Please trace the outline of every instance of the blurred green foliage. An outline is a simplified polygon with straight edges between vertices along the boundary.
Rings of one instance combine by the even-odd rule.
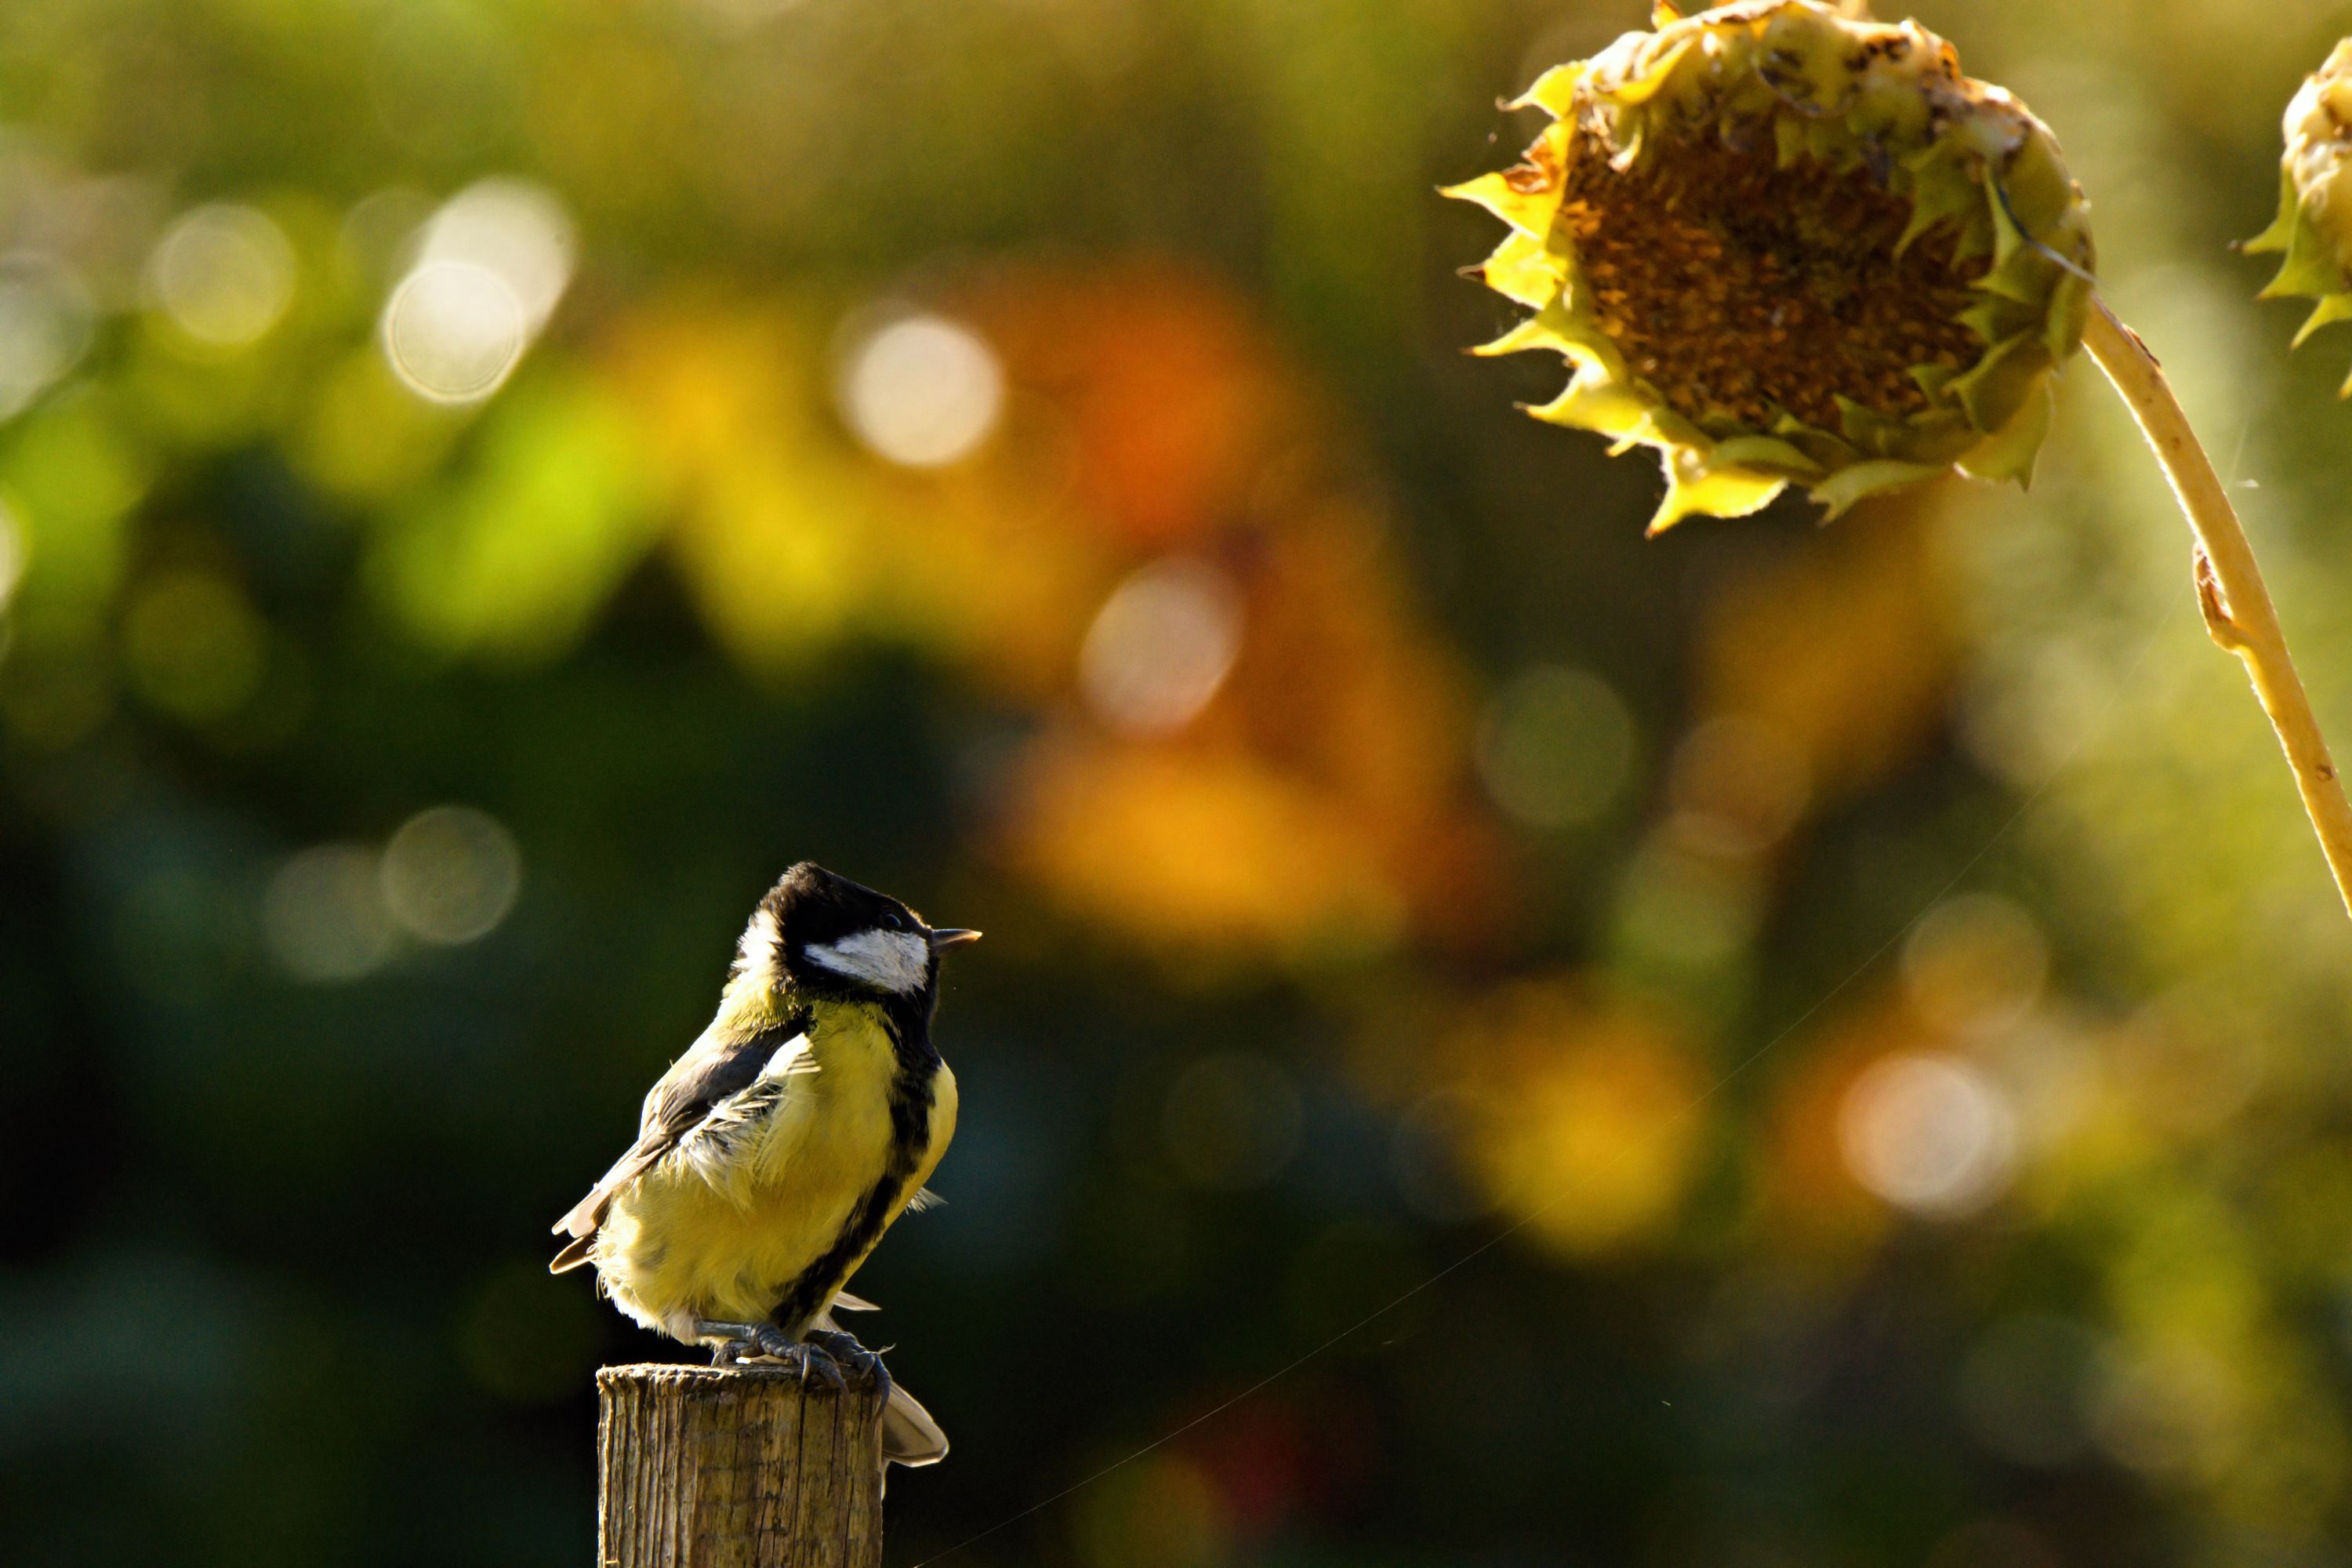
[[[669,1352],[544,1267],[547,1226],[622,1143],[643,1087],[701,1026],[739,922],[782,865],[810,856],[991,937],[956,973],[940,1027],[967,1105],[935,1213],[901,1226],[858,1282],[956,1454],[892,1488],[892,1558],[920,1562],[1181,1427],[1181,1435],[948,1559],[1085,1564],[2336,1564],[2352,1539],[2352,940],[2243,680],[2195,625],[2183,537],[2121,413],[2078,373],[2031,496],[1938,485],[1814,530],[1801,506],[1641,542],[1655,475],[1515,413],[1554,373],[1465,359],[1507,309],[1459,279],[1492,229],[1433,195],[1527,138],[1493,101],[1642,18],[1634,2],[912,0],[54,0],[0,15],[0,1023],[15,1125],[0,1159],[0,1548],[10,1562],[560,1563],[588,1550],[594,1364]],[[2352,744],[2352,446],[2324,355],[2295,360],[2227,244],[2267,216],[2282,104],[2352,15],[2336,1],[2089,0],[2074,7],[1930,5],[1921,16],[2052,122],[2094,202],[2109,295],[2162,353],[2242,499],[2324,718]]]

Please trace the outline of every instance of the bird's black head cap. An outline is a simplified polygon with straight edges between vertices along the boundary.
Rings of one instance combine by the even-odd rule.
[[[904,999],[927,996],[935,989],[940,952],[978,933],[933,930],[901,901],[805,861],[792,867],[762,899],[745,934],[739,966],[770,966],[776,979],[814,994]]]

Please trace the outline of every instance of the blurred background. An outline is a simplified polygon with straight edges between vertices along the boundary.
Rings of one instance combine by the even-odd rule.
[[[12,1563],[571,1563],[592,1550],[594,1366],[681,1355],[545,1268],[549,1225],[626,1142],[644,1087],[705,1023],[740,921],[785,864],[810,856],[990,939],[952,968],[939,1031],[965,1097],[938,1211],[900,1226],[856,1283],[887,1310],[857,1324],[953,1434],[953,1458],[890,1488],[890,1559],[923,1563],[1182,1426],[1181,1434],[945,1559],[1092,1568],[1587,1564],[1968,1568],[2352,1563],[2352,936],[2245,679],[2199,627],[2185,531],[2107,389],[2077,367],[2032,495],[1938,483],[1819,529],[1801,502],[1643,542],[1655,468],[1514,412],[1559,384],[1552,360],[1469,361],[1509,308],[1459,277],[1497,229],[1433,187],[1505,163],[1537,127],[1496,100],[1645,18],[1642,0],[52,0],[0,8],[0,1550]],[[2108,295],[2162,354],[2240,498],[2338,752],[2352,746],[2352,411],[2333,398],[2352,333],[2285,353],[2301,310],[2250,302],[2269,270],[2227,249],[2269,220],[2283,104],[2352,16],[2338,1],[2090,0],[2068,5],[1935,2],[1918,13],[2052,121],[2094,201]]]

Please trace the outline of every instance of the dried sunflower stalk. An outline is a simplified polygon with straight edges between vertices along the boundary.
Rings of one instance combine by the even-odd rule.
[[[2352,910],[2352,814],[2242,525],[2154,357],[2095,295],[2087,210],[2048,130],[2003,89],[1964,77],[1950,46],[1915,24],[1880,24],[1815,0],[1739,0],[1691,15],[1659,0],[1652,30],[1627,34],[1592,58],[1554,68],[1519,100],[1554,118],[1520,164],[1448,191],[1495,211],[1512,229],[1478,274],[1533,313],[1481,353],[1550,349],[1570,361],[1571,384],[1537,416],[1661,451],[1668,480],[1653,534],[1694,513],[1741,516],[1796,483],[1837,513],[1865,495],[1948,471],[2025,481],[2051,424],[2052,376],[2078,348],[2087,349],[2132,410],[2194,533],[2198,591],[2210,636],[2242,658],[2277,733],[2347,908]],[[2288,120],[2287,208],[2263,245],[2289,254],[2272,292],[2317,293],[2323,302],[2305,330],[2352,314],[2352,168],[2347,161],[2352,45],[2299,96]]]
[[[1552,349],[1575,367],[1571,385],[1537,416],[1660,450],[1669,482],[1652,532],[1696,512],[1744,515],[1798,483],[1837,513],[1864,495],[1956,468],[1985,479],[2025,479],[2051,422],[2051,374],[2080,345],[2094,254],[2084,205],[2049,132],[2006,92],[1962,75],[1950,46],[1915,25],[1855,21],[1811,0],[1749,0],[1686,17],[1662,4],[1655,30],[1627,34],[1593,58],[1554,68],[1519,100],[1555,117],[1517,168],[1484,176],[1446,193],[1486,205],[1513,228],[1481,270],[1488,285],[1535,312],[1483,353]]]
[[[2285,114],[2280,212],[2271,227],[2243,247],[2249,253],[2283,252],[2281,270],[2261,293],[2263,299],[2298,296],[2319,301],[2294,339],[2296,347],[2323,325],[2352,318],[2352,37],[2340,42],[2292,100]],[[2339,395],[2352,398],[2352,379],[2347,379]]]

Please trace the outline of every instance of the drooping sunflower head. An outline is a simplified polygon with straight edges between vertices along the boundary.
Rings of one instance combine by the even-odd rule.
[[[2282,268],[2260,296],[2264,299],[2303,295],[2319,301],[2294,341],[2297,345],[2324,324],[2352,318],[2352,37],[2342,41],[2291,101],[2284,118],[2285,150],[2282,159],[2282,195],[2279,215],[2268,230],[2244,247],[2250,252],[2284,252]],[[2347,380],[2341,395],[2352,396],[2352,380]]]
[[[1743,515],[1799,483],[1837,512],[1864,495],[1956,468],[1981,478],[2024,479],[2050,423],[2052,374],[2079,346],[2094,259],[2085,206],[2048,131],[2003,89],[1963,77],[1950,46],[1917,26],[1857,21],[1816,0],[1747,0],[1688,16],[1661,0],[1653,30],[1626,34],[1593,58],[1553,68],[1519,100],[1555,118],[1519,164],[1447,192],[1488,206],[1513,229],[1480,270],[1486,284],[1535,312],[1481,353],[1552,349],[1571,363],[1571,385],[1537,416],[1661,450],[1669,483],[1653,533],[1692,513]]]

